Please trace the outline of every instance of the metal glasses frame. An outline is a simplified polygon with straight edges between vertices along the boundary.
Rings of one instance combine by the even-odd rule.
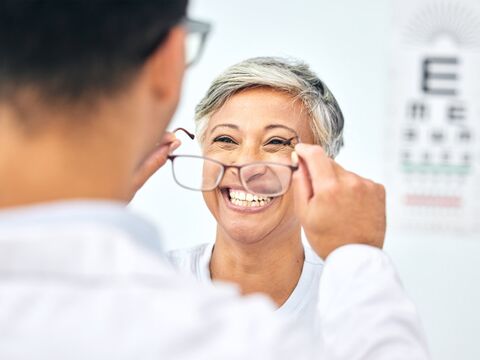
[[[295,151],[292,154],[292,159],[293,165],[291,165],[273,162],[256,162],[240,165],[228,165],[214,159],[208,157],[195,155],[169,155],[168,158],[172,163],[172,174],[176,183],[180,186],[187,189],[197,191],[212,191],[217,188],[224,176],[226,171],[231,168],[237,170],[238,177],[240,182],[245,189],[250,188],[243,180],[241,173],[241,168],[257,165],[269,165],[282,166],[290,169],[291,173],[288,185],[283,192],[272,194],[258,194],[256,195],[273,197],[282,195],[287,191],[291,184],[293,172],[299,169],[298,161],[298,157]],[[207,160],[215,163],[222,167],[222,171],[219,175],[215,183],[215,185],[207,189],[198,189],[189,187],[184,185],[179,182],[175,174],[173,161],[177,158],[194,158]],[[182,131],[193,140],[195,139],[195,135],[183,128],[179,127],[172,132]],[[291,145],[294,140],[300,141],[298,136],[295,136],[285,141],[285,145]]]

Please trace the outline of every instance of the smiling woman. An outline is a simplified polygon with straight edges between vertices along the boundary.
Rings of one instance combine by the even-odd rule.
[[[302,62],[273,58],[254,58],[242,62],[229,68],[215,80],[196,109],[197,136],[201,145],[204,158],[197,158],[197,172],[191,164],[185,168],[189,181],[198,176],[197,190],[203,190],[204,201],[217,222],[216,238],[214,244],[203,244],[192,249],[169,252],[168,256],[172,263],[181,270],[192,273],[202,281],[222,280],[237,283],[244,294],[260,292],[269,295],[279,307],[278,311],[289,313],[303,320],[313,319],[312,313],[318,293],[317,285],[322,269],[322,260],[310,249],[302,245],[300,224],[294,212],[294,195],[289,183],[297,165],[291,162],[294,147],[299,141],[320,144],[332,158],[337,154],[343,143],[343,116],[333,95],[321,80]],[[175,174],[181,170],[174,160]],[[214,186],[201,188],[206,182]]]

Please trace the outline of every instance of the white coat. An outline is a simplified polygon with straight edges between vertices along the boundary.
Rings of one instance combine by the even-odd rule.
[[[315,331],[308,331],[287,317],[275,315],[273,303],[261,296],[240,297],[233,287],[213,288],[176,274],[162,257],[156,232],[149,224],[129,213],[122,204],[86,202],[80,203],[73,202],[39,206],[0,212],[0,360],[146,359],[203,360],[257,359],[390,360],[423,360],[429,357],[417,311],[407,296],[389,259],[382,251],[366,246],[352,245],[339,248],[327,258],[321,279]]]

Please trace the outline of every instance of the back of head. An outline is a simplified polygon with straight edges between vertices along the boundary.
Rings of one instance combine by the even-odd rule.
[[[36,89],[47,101],[67,100],[78,102],[99,94],[107,94],[115,91],[128,81],[144,61],[165,39],[169,30],[181,20],[186,11],[187,0],[5,0],[0,2],[0,102],[8,101],[24,88]]]
[[[128,199],[131,195],[131,182],[138,165],[153,147],[167,125],[178,99],[183,65],[180,58],[183,53],[183,31],[181,23],[186,13],[187,0],[1,0],[0,5],[0,176],[2,180],[0,208],[76,198]]]

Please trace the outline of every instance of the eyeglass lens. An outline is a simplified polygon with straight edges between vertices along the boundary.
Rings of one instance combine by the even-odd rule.
[[[211,191],[217,187],[223,175],[224,169],[221,164],[204,158],[192,156],[178,156],[172,162],[173,175],[177,183],[181,186],[192,190],[207,191]]]
[[[203,51],[204,46],[209,33],[211,28],[210,24],[206,22],[189,19],[184,19],[183,23],[187,31],[187,35],[185,41],[186,49],[185,53],[186,63],[187,68],[192,65],[198,61]]]
[[[185,59],[187,67],[193,65],[199,59],[201,51],[203,44],[202,35],[198,33],[190,33],[192,34],[187,34],[185,42],[186,42],[185,47],[186,45]]]
[[[292,173],[291,169],[287,166],[281,164],[263,163],[255,163],[243,166],[240,171],[240,176],[243,184],[247,192],[262,196],[277,196],[282,194],[289,188]]]
[[[277,196],[281,195],[287,191],[290,184],[292,172],[289,165],[269,163],[254,163],[242,166],[239,175],[237,169],[231,168],[226,171],[233,172],[228,175],[233,176],[236,182],[240,178],[241,183],[247,192],[261,196]],[[224,168],[222,164],[202,157],[190,156],[177,156],[173,162],[173,174],[176,181],[180,186],[193,190],[204,191],[210,191],[216,188],[220,183],[224,175]]]

